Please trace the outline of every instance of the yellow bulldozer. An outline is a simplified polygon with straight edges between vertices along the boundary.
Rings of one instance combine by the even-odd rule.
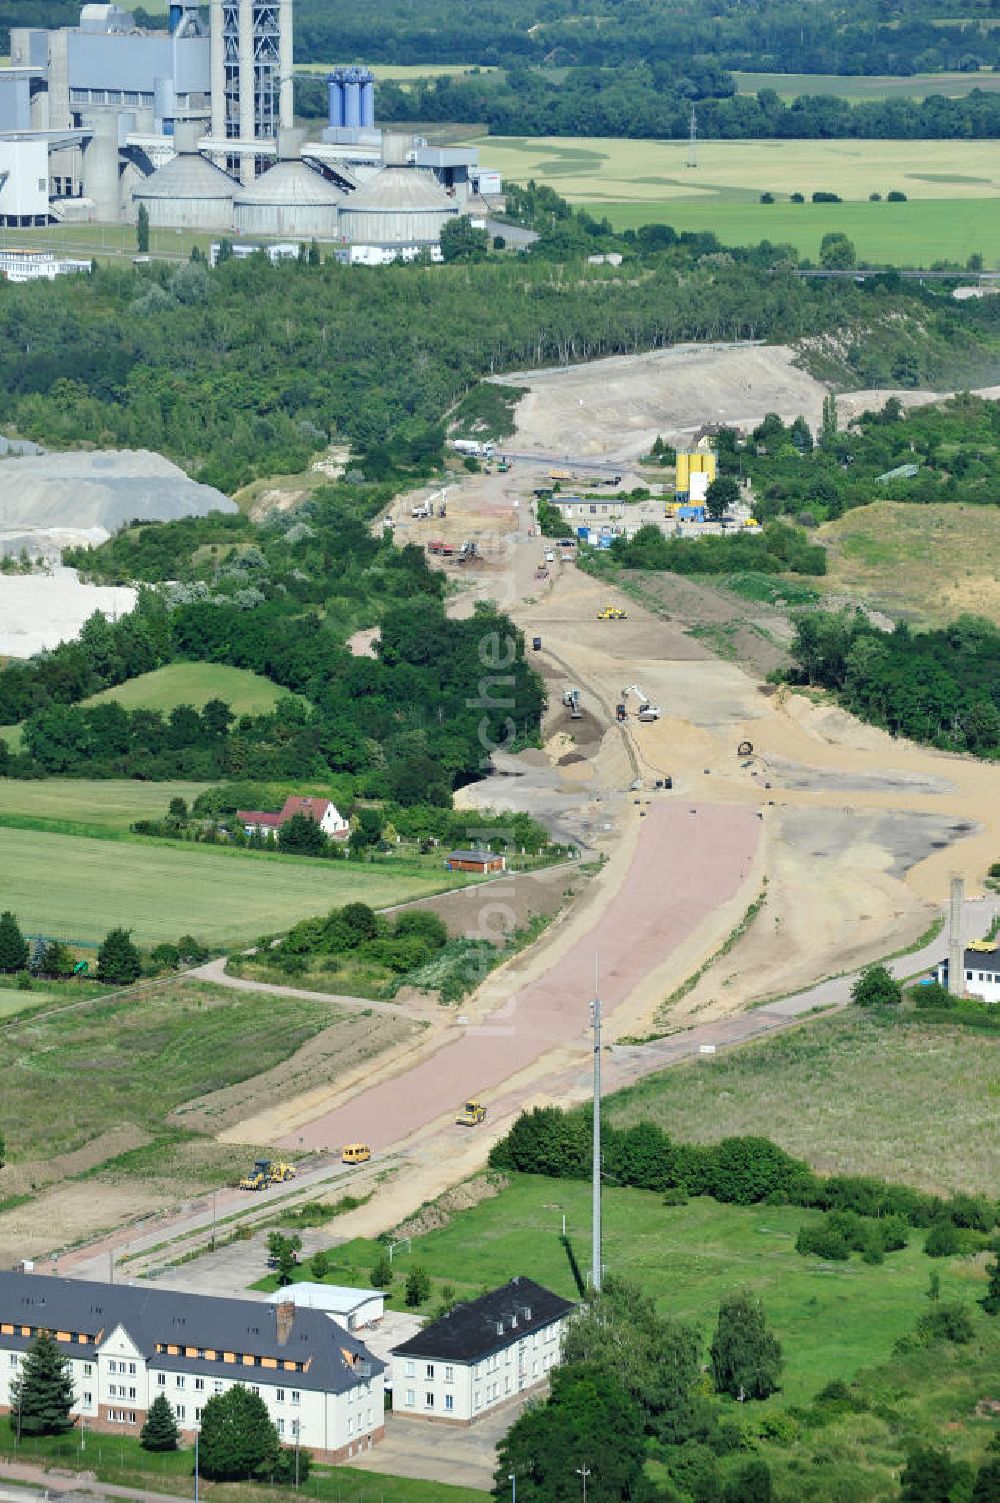
[[[276,1162],[270,1166],[270,1183],[275,1184],[281,1183],[295,1179],[297,1171],[294,1165],[283,1162]]]
[[[485,1121],[487,1113],[486,1107],[476,1100],[470,1100],[465,1102],[464,1106],[455,1119],[456,1125],[469,1126],[478,1125]]]
[[[240,1180],[239,1188],[246,1191],[263,1191],[272,1185],[281,1183],[294,1179],[297,1171],[294,1165],[284,1162],[274,1162],[266,1160],[258,1160],[250,1173]]]
[[[601,620],[623,620],[627,619],[627,613],[622,609],[609,604],[597,613],[596,619]]]

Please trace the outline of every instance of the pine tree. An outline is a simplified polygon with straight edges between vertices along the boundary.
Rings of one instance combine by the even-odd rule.
[[[173,1408],[164,1394],[158,1394],[152,1403],[141,1431],[140,1442],[143,1449],[154,1452],[170,1451],[177,1448],[179,1433]]]
[[[991,1264],[987,1266],[988,1282],[987,1294],[978,1302],[987,1314],[994,1316],[1000,1314],[1000,1254],[997,1254]]]
[[[5,973],[21,971],[26,968],[29,956],[29,947],[19,927],[14,914],[5,910],[0,916],[0,971]]]
[[[131,941],[131,931],[121,928],[110,930],[98,952],[97,976],[100,981],[118,985],[129,985],[137,980],[141,972],[141,961],[138,951]]]
[[[69,1359],[63,1355],[50,1333],[42,1331],[28,1349],[19,1375],[11,1384],[11,1426],[20,1436],[58,1434],[71,1428],[70,1410],[74,1400],[74,1390]]]

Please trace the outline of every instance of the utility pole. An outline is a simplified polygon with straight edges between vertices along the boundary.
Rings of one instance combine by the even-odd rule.
[[[594,1290],[600,1292],[602,1285],[602,1234],[601,1163],[601,1004],[597,988],[597,963],[595,955],[595,992],[592,1009],[594,1077],[593,1088],[592,1240],[592,1254],[591,1283]]]
[[[695,170],[698,166],[697,125],[695,105],[692,103],[690,118],[689,145],[686,166]]]
[[[195,1432],[194,1463],[194,1503],[199,1503],[199,1447],[200,1425]]]
[[[591,1473],[591,1469],[585,1466],[575,1469],[578,1475],[580,1475],[582,1480],[582,1503],[586,1503],[587,1491],[587,1479]]]

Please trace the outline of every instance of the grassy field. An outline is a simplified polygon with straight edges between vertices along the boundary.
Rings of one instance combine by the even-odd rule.
[[[924,265],[943,258],[964,260],[973,252],[981,252],[990,266],[998,264],[997,244],[1000,239],[1000,162],[990,142],[926,141],[706,141],[699,145],[699,167],[686,168],[687,145],[677,141],[644,141],[597,138],[496,138],[479,139],[484,158],[514,181],[538,180],[622,229],[652,222],[668,222],[679,230],[713,230],[724,243],[741,244],[765,239],[792,245],[815,259],[823,235],[833,230],[847,232],[862,257],[877,262]],[[809,197],[817,189],[839,193],[843,204],[791,204],[788,196],[796,190]],[[906,203],[868,202],[869,193],[906,192]],[[775,205],[761,205],[758,198],[765,189],[776,195]]]
[[[74,1150],[109,1130],[130,1127],[149,1138],[163,1131],[166,1114],[182,1103],[257,1075],[279,1063],[320,1030],[341,1021],[346,1038],[359,1019],[337,1012],[321,1000],[283,998],[178,980],[136,997],[101,1002],[67,1013],[13,1022],[0,1030],[0,1066],[5,1080],[0,1122],[11,1162],[47,1158]]]
[[[1000,514],[995,507],[960,504],[916,505],[883,501],[847,512],[842,518],[825,525],[818,535],[828,546],[828,572],[819,586],[838,595],[846,591],[861,596],[894,615],[921,624],[941,624],[968,610],[1000,623]]]
[[[759,90],[772,89],[788,101],[801,95],[826,94],[853,101],[910,98],[918,99],[937,94],[949,97],[962,97],[976,90],[993,92],[1000,88],[1000,74],[989,71],[976,72],[940,72],[916,74],[909,77],[871,75],[867,76],[734,72],[737,90],[741,94],[756,94]]]
[[[115,701],[128,710],[143,709],[169,711],[180,705],[191,705],[199,709],[211,699],[223,700],[237,715],[269,713],[286,691],[270,680],[249,671],[218,664],[204,663],[174,663],[103,691],[82,702],[88,704]]]
[[[708,1341],[722,1295],[735,1288],[751,1286],[761,1295],[788,1362],[780,1403],[801,1403],[832,1378],[850,1378],[861,1366],[887,1358],[897,1338],[912,1328],[922,1311],[930,1266],[917,1233],[907,1248],[873,1269],[855,1258],[846,1264],[828,1265],[794,1252],[797,1229],[816,1214],[789,1207],[730,1208],[702,1198],[668,1209],[656,1193],[608,1187],[604,1200],[605,1256],[609,1270],[625,1274],[653,1295],[662,1311],[697,1324]],[[509,1189],[456,1216],[447,1226],[413,1239],[412,1250],[395,1253],[396,1281],[392,1303],[398,1305],[407,1269],[418,1263],[435,1279],[435,1297],[446,1282],[465,1298],[522,1273],[570,1298],[578,1297],[572,1269],[560,1238],[562,1215],[584,1277],[588,1274],[590,1186],[586,1183],[516,1175]],[[329,1281],[363,1285],[382,1248],[376,1242],[358,1239],[331,1249]],[[942,1297],[970,1301],[981,1293],[984,1278],[974,1263],[935,1264],[942,1277]]]
[[[137,943],[150,944],[191,933],[209,945],[227,946],[248,943],[261,935],[286,928],[299,919],[357,899],[379,907],[459,885],[434,862],[363,866],[201,846],[172,846],[144,842],[111,841],[30,829],[0,828],[0,907],[15,906],[23,931],[57,936],[69,942],[97,943],[114,924],[131,928]]]
[[[189,804],[212,784],[183,781],[148,783],[125,779],[99,780],[57,778],[25,781],[0,778],[0,816],[26,816],[55,822],[74,821],[118,831],[126,831],[135,820],[163,817],[172,798],[181,796]]]
[[[680,1141],[710,1141],[732,1134],[764,1134],[821,1171],[877,1175],[935,1191],[965,1190],[993,1194],[1000,1142],[994,1045],[959,1027],[919,1024],[910,1013],[887,1021],[850,1010],[726,1054],[673,1068],[609,1099],[608,1116],[618,1126],[651,1119]]]

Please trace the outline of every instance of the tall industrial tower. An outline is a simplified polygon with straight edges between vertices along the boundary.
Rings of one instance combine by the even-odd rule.
[[[262,163],[262,154],[254,149],[258,142],[275,143],[279,130],[293,126],[293,0],[210,0],[211,42],[211,139],[234,143],[225,156],[225,166],[245,183],[252,182]]]

